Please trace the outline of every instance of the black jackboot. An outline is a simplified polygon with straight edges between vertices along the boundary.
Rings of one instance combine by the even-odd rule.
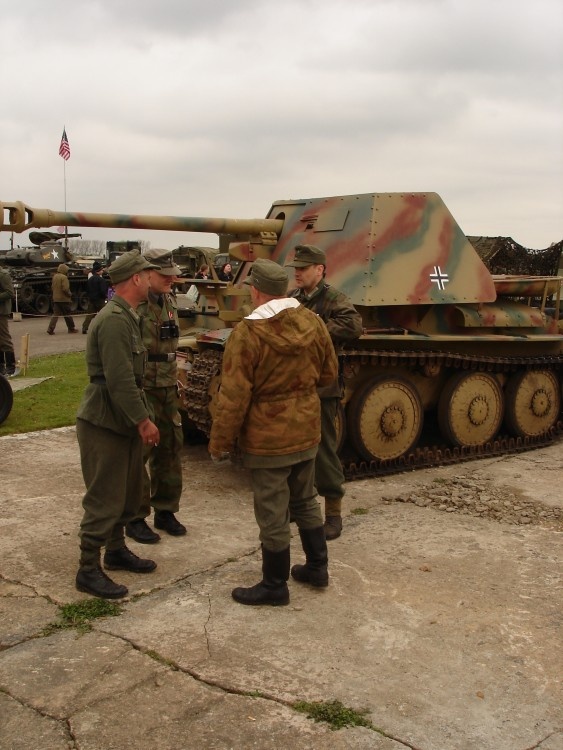
[[[324,528],[322,526],[312,529],[298,529],[306,559],[305,565],[294,565],[291,570],[292,577],[297,581],[309,584],[316,587],[324,587],[328,586],[329,579],[328,568],[328,554]]]
[[[128,593],[127,587],[116,583],[104,573],[99,563],[100,555],[99,550],[86,549],[82,549],[79,566],[75,581],[77,590],[87,593],[100,598],[111,599],[116,599],[125,597]]]
[[[274,552],[262,547],[262,567],[263,577],[262,581],[252,587],[247,588],[239,587],[232,590],[232,596],[238,603],[249,605],[270,605],[274,606],[287,605],[289,601],[289,591],[287,585],[287,581],[289,577],[290,559],[290,547],[278,552]]]
[[[10,377],[16,373],[16,364],[15,355],[13,351],[4,351],[5,369],[5,374]]]

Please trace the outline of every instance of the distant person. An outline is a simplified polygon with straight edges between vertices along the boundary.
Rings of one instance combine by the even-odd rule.
[[[140,255],[139,251],[134,250],[123,254],[107,269],[117,294],[93,320],[86,344],[86,360],[90,383],[86,388],[78,410],[76,428],[86,492],[83,499],[84,513],[80,527],[80,561],[76,581],[76,589],[103,598],[123,598],[129,592],[125,586],[115,583],[100,567],[100,550],[105,546],[104,565],[107,570],[124,570],[137,573],[149,573],[157,567],[153,560],[140,558],[126,547],[124,533],[125,524],[136,515],[142,495],[144,470],[143,446],[159,445],[159,430],[151,419],[147,399],[142,387],[146,351],[142,341],[139,317],[135,308],[149,296],[149,270],[157,268]]]
[[[218,274],[219,280],[227,282],[232,282],[234,278],[232,271],[232,267],[230,263],[226,262],[222,267]]]
[[[325,322],[336,351],[342,343],[356,339],[362,334],[363,326],[361,317],[346,295],[325,281],[326,269],[326,256],[323,250],[311,245],[300,245],[295,248],[294,260],[286,265],[294,268],[296,288],[289,294],[307,308],[316,313]],[[335,378],[333,383],[319,390],[321,402],[321,441],[316,459],[315,482],[318,493],[325,498],[325,522],[324,527],[327,540],[337,539],[342,533],[342,499],[345,493],[344,486],[345,479],[337,452],[337,437],[335,424],[338,406],[342,395],[339,381]]]
[[[329,581],[327,546],[314,485],[315,457],[320,437],[320,405],[316,386],[329,384],[337,377],[337,359],[326,327],[320,318],[294,300],[287,297],[288,275],[284,268],[269,260],[256,259],[247,280],[255,309],[234,328],[227,342],[223,360],[222,379],[209,444],[211,459],[220,460],[234,451],[237,440],[242,453],[244,466],[250,469],[255,512],[262,552],[262,580],[253,587],[236,587],[231,594],[238,603],[249,605],[284,605],[289,603],[288,579],[290,571],[290,515],[296,521],[306,558],[306,564],[293,566],[291,574],[295,580],[317,587],[326,587]]]
[[[52,280],[53,315],[50,320],[47,331],[48,335],[54,335],[59,316],[64,316],[65,322],[69,333],[79,333],[71,314],[70,304],[72,296],[68,276],[69,267],[65,264],[60,264]]]
[[[199,268],[195,276],[195,279],[207,279],[211,278],[211,274],[209,265],[205,264],[202,264]]]
[[[107,302],[107,295],[109,284],[103,277],[104,266],[98,261],[94,261],[91,273],[88,278],[86,288],[88,299],[88,314],[84,319],[82,327],[82,333],[86,335],[91,322],[97,313],[101,311]]]
[[[157,543],[161,536],[150,528],[146,520],[154,508],[154,527],[173,536],[184,536],[188,529],[174,516],[179,510],[182,491],[182,468],[181,453],[183,446],[183,432],[179,410],[177,383],[178,378],[176,356],[179,337],[179,325],[176,300],[171,291],[174,280],[182,271],[174,262],[170,250],[151,249],[145,252],[144,258],[160,267],[150,272],[150,289],[147,301],[141,302],[136,311],[142,318],[143,341],[148,353],[143,379],[143,388],[154,415],[154,421],[160,432],[159,446],[146,446],[143,456],[150,468],[150,478],[145,474],[143,497],[138,513],[126,526],[126,535],[141,543]]]
[[[15,298],[15,293],[10,274],[6,269],[0,267],[0,374],[10,376],[16,374],[16,363],[13,343],[9,329],[9,320],[12,310],[12,302]]]

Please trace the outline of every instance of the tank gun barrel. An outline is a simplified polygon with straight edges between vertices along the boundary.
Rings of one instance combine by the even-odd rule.
[[[281,234],[284,222],[276,219],[241,219],[163,216],[93,213],[62,212],[43,208],[32,208],[20,201],[10,202],[0,202],[0,231],[20,233],[30,229],[57,226],[67,226],[141,229],[214,233],[218,235],[245,236],[268,232]]]

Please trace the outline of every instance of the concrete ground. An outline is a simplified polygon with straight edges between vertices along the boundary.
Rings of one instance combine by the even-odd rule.
[[[180,517],[189,527],[187,537],[164,537],[156,546],[129,544],[136,553],[156,559],[159,568],[148,576],[115,571],[112,577],[130,588],[117,616],[94,620],[90,631],[51,627],[60,621],[59,606],[91,599],[74,588],[83,487],[74,428],[0,438],[1,472],[0,521],[0,750],[145,750],[226,749],[359,750],[563,750],[562,563],[562,511],[563,443],[524,454],[347,483],[344,535],[329,544],[331,586],[321,591],[290,581],[291,604],[281,608],[243,607],[230,598],[232,587],[253,584],[260,579],[260,555],[248,476],[236,466],[217,467],[209,461],[205,444],[183,447],[184,485]],[[295,710],[296,702],[338,702],[368,719],[370,724],[336,730]],[[44,337],[52,347],[60,337],[81,347],[87,337],[66,335]],[[292,540],[292,561],[303,561],[298,535]]]

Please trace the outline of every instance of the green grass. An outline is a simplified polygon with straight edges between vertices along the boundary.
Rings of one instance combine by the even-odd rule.
[[[351,510],[351,515],[364,515],[369,513],[369,510],[365,508],[361,507],[358,507]]]
[[[301,701],[293,704],[293,708],[298,711],[305,714],[310,718],[317,722],[324,722],[328,723],[331,729],[336,730],[351,726],[361,726],[369,728],[382,733],[379,729],[375,727],[365,716],[368,710],[358,711],[346,707],[339,701],[336,700],[328,702],[309,702]]]
[[[77,409],[88,380],[84,352],[65,354],[32,359],[25,376],[33,378],[48,377],[52,379],[14,393],[14,403],[11,413],[0,427],[0,436],[66,426],[75,424]]]
[[[59,620],[46,626],[43,631],[43,635],[49,635],[59,630],[76,628],[80,633],[88,632],[91,628],[91,621],[97,618],[120,615],[122,610],[118,604],[101,599],[90,599],[72,603],[66,604],[59,607]]]

